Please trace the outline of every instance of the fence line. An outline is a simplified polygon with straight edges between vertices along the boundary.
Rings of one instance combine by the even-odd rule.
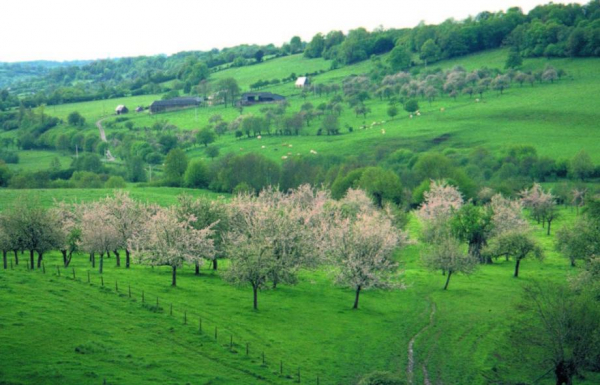
[[[321,373],[309,375],[304,371],[301,378],[301,367],[296,365],[296,375],[293,377],[293,367],[288,374],[284,373],[284,361],[280,358],[279,367],[279,376],[283,379],[291,379],[295,378],[294,382],[299,383],[304,379],[306,384],[315,384],[320,385],[323,381],[323,377]],[[158,313],[163,313],[163,309],[159,305],[159,297],[156,296],[156,306],[148,306],[145,302],[145,297],[148,293],[144,290],[141,290],[141,304],[149,310]],[[237,346],[241,350],[244,346],[243,340],[239,339],[241,343],[234,343],[234,333],[230,332],[230,339],[228,345],[221,345],[221,347],[226,347],[229,352],[238,354],[238,351],[233,347]],[[56,265],[56,276],[60,277],[80,283],[84,283],[77,279],[75,267],[72,267],[72,278],[65,275],[61,275],[60,265]],[[258,357],[259,362],[258,367],[269,368],[265,353],[264,347]],[[198,333],[203,335],[203,320],[202,316],[198,316],[199,323],[198,328]],[[133,296],[136,290],[132,290],[131,284],[128,284],[128,298],[135,300]],[[245,342],[245,356],[252,357],[250,353],[250,342]],[[187,325],[188,312],[187,308],[183,310],[183,325]],[[219,346],[218,335],[218,325],[215,324],[214,341]],[[87,285],[94,286],[91,277],[90,270],[87,270]],[[170,303],[169,316],[173,317],[174,311],[173,303]],[[115,277],[115,294],[119,294],[118,281]],[[104,276],[100,274],[101,287],[104,288]],[[42,262],[42,271],[45,275],[45,264]],[[31,269],[27,261],[27,271],[36,271]],[[11,270],[15,270],[13,267],[11,258]],[[16,270],[22,270],[17,264]],[[104,379],[104,384],[106,384],[106,379]]]

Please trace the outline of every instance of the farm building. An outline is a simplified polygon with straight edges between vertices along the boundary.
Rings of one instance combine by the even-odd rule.
[[[151,113],[157,113],[171,110],[189,108],[201,106],[203,99],[199,97],[179,97],[171,99],[155,101],[149,107]]]
[[[144,107],[140,106],[139,106],[134,110],[138,113],[142,112],[144,111]]]
[[[285,100],[285,97],[281,95],[275,94],[268,92],[252,92],[250,93],[245,93],[241,95],[241,99],[238,103],[243,106],[247,106],[259,103],[267,103],[280,101]]]
[[[298,88],[303,88],[306,86],[310,85],[310,82],[308,77],[298,77],[295,83],[295,86]]]
[[[124,114],[129,112],[128,108],[124,105],[118,105],[115,110],[116,114],[119,115]]]

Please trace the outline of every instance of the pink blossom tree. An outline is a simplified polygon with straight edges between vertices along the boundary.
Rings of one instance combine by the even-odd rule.
[[[221,199],[216,200],[205,197],[201,197],[196,199],[188,195],[181,195],[178,199],[178,204],[176,208],[179,219],[184,220],[192,215],[195,219],[190,225],[196,229],[202,229],[210,226],[213,231],[211,237],[213,241],[215,252],[204,257],[212,263],[213,270],[217,270],[218,263],[217,260],[225,256],[224,247],[224,236],[229,226],[229,214],[226,203]],[[197,275],[200,274],[200,261],[195,266]]]
[[[231,226],[226,238],[227,254],[231,260],[230,268],[226,275],[226,279],[233,284],[242,285],[251,284],[253,291],[253,307],[258,310],[258,290],[269,287],[276,288],[278,283],[294,284],[297,280],[297,272],[302,267],[312,267],[318,265],[317,247],[320,243],[321,235],[315,232],[315,225],[327,199],[327,195],[304,186],[286,194],[271,188],[265,189],[256,197],[249,195],[239,195],[230,204]]]
[[[76,206],[68,204],[64,202],[55,202],[55,206],[50,210],[56,218],[58,223],[58,247],[62,254],[64,267],[68,267],[72,259],[73,253],[80,249],[81,241],[81,223]]]
[[[424,202],[417,211],[417,215],[423,223],[422,238],[427,242],[434,242],[439,238],[443,238],[448,236],[450,231],[450,221],[452,217],[462,206],[464,202],[462,195],[458,189],[444,181],[435,181],[431,180],[430,189],[424,193]]]
[[[394,227],[391,220],[385,212],[371,209],[373,204],[366,194],[360,190],[349,191],[349,195],[338,205],[330,209],[322,223],[320,232],[327,235],[321,244],[322,249],[334,268],[335,280],[337,284],[353,289],[355,293],[354,309],[358,308],[361,291],[373,288],[384,288],[403,287],[397,278],[398,274],[397,264],[393,258],[394,251],[408,243],[408,235]],[[354,212],[348,212],[347,207],[355,207]],[[362,206],[356,203],[363,202]]]
[[[111,217],[110,212],[106,204],[102,202],[94,202],[80,205],[81,215],[81,249],[90,253],[93,265],[95,265],[95,253],[100,254],[99,273],[103,273],[104,255],[118,247],[120,239],[119,235],[114,227],[109,224]]]
[[[150,214],[147,207],[131,198],[128,192],[116,191],[112,197],[108,197],[103,200],[103,204],[105,205],[109,215],[109,221],[105,224],[113,227],[118,236],[118,241],[113,251],[115,255],[117,268],[120,266],[120,255],[119,250],[124,250],[126,258],[125,264],[128,269],[130,266],[130,251],[128,243],[135,233],[139,232],[146,222]]]
[[[170,266],[172,270],[172,286],[177,286],[177,267],[181,268],[184,263],[195,264],[204,259],[213,258],[215,251],[212,235],[213,231],[211,226],[201,229],[195,229],[192,225],[195,220],[193,216],[181,219],[173,206],[169,208],[158,208],[148,219],[143,228],[133,235],[130,241],[129,248],[133,250],[141,262],[155,266]]]
[[[523,211],[521,201],[511,200],[504,197],[500,194],[495,194],[491,200],[490,205],[492,212],[492,235],[497,236],[505,232],[513,230],[520,231],[524,231],[528,229],[529,225],[523,216]]]

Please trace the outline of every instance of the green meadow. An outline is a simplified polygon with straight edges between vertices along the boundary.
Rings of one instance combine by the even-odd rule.
[[[315,135],[321,121],[315,120],[297,136],[273,136],[263,135],[261,139],[237,139],[230,133],[218,138],[214,145],[221,149],[221,153],[258,151],[276,160],[284,156],[308,155],[311,149],[325,155],[349,156],[362,154],[365,148],[380,148],[389,153],[402,147],[416,151],[432,149],[440,151],[449,148],[467,151],[472,147],[483,146],[497,153],[515,144],[535,146],[539,155],[556,159],[569,158],[582,149],[586,150],[596,162],[600,161],[600,114],[594,92],[600,85],[600,68],[598,59],[524,59],[523,71],[542,69],[549,64],[565,70],[568,75],[553,84],[519,85],[515,83],[501,95],[493,91],[487,91],[478,103],[475,96],[461,95],[455,100],[446,96],[437,98],[433,103],[419,100],[421,116],[411,118],[403,111],[392,120],[387,114],[387,101],[374,98],[365,102],[372,112],[365,117],[357,116],[346,104],[340,118],[341,135],[333,137]],[[207,126],[212,115],[219,114],[228,122],[239,116],[238,109],[215,106],[153,115],[145,114],[130,114],[129,119],[138,127],[149,127],[156,121],[165,121],[184,129],[197,129]],[[460,65],[469,70],[485,67],[503,69],[506,50],[495,50],[448,61],[437,63],[433,66],[447,69]],[[310,102],[315,106],[328,101],[332,97],[311,95],[303,99],[293,83],[264,88],[286,95],[290,104],[287,111],[298,111],[303,103]],[[367,62],[330,71],[313,78],[314,83],[340,82],[346,75],[368,73],[373,64]],[[263,64],[220,71],[215,76],[240,78],[247,84],[264,78],[263,72],[259,71]],[[313,61],[296,56],[268,61],[265,66],[281,61],[281,68],[297,69],[300,64]],[[243,114],[260,114],[261,105],[244,108]],[[204,157],[203,150],[190,150],[189,157]],[[294,149],[287,150],[281,147],[290,143]],[[373,122],[386,122],[371,128]],[[115,130],[126,130],[122,126],[116,125]],[[306,65],[307,71],[315,68]]]
[[[115,190],[109,189],[99,189],[84,188],[80,189],[26,189],[22,190],[0,189],[0,211],[4,210],[21,197],[25,196],[29,196],[38,200],[41,205],[45,207],[50,207],[57,202],[64,201],[68,203],[81,203],[93,201],[112,195]],[[140,187],[133,185],[124,190],[128,192],[132,198],[143,202],[154,203],[164,206],[175,204],[179,195],[186,194],[197,197],[200,196],[207,196],[215,199],[220,196],[225,196],[228,194],[218,194],[214,192],[206,190],[181,188],[157,187]]]
[[[116,383],[295,383],[299,369],[302,383],[337,384],[355,383],[364,373],[382,369],[408,377],[408,343],[422,330],[413,341],[414,362],[412,377],[416,384],[425,382],[451,384],[487,384],[484,375],[499,373],[514,382],[529,383],[543,374],[520,360],[507,341],[523,286],[535,280],[559,282],[576,273],[566,259],[554,252],[554,239],[536,225],[535,235],[543,244],[547,257],[545,261],[524,260],[519,279],[512,278],[514,263],[498,260],[493,265],[483,266],[473,275],[453,277],[448,291],[442,290],[445,278],[440,273],[425,270],[420,261],[421,243],[397,252],[406,288],[402,290],[376,290],[363,293],[359,310],[352,310],[353,291],[334,286],[327,270],[302,273],[298,284],[259,292],[259,311],[252,311],[252,293],[249,287],[236,288],[225,283],[220,276],[228,267],[225,260],[216,272],[204,267],[198,277],[189,266],[180,272],[177,288],[170,287],[170,269],[135,265],[129,270],[114,267],[113,259],[105,259],[105,270],[102,278],[90,264],[86,255],[76,255],[69,269],[56,270],[61,263],[60,254],[45,255],[45,270],[27,271],[25,254],[18,267],[0,272],[3,305],[0,309],[0,356],[4,357],[0,374],[6,383],[46,383],[51,384]],[[563,218],[555,224],[557,229],[574,219],[575,213],[563,208]],[[587,374],[578,384],[597,384],[600,379],[597,374]],[[407,228],[416,240],[420,229],[414,217]],[[543,378],[538,384],[552,384],[552,378]]]

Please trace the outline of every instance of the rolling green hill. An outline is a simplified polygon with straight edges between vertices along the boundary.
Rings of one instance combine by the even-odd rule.
[[[231,133],[217,139],[215,145],[224,153],[259,152],[278,160],[288,153],[306,155],[313,149],[320,154],[346,156],[363,154],[364,150],[381,148],[388,152],[401,148],[417,150],[453,148],[466,151],[477,146],[483,146],[497,153],[509,146],[517,144],[534,146],[540,155],[555,158],[570,158],[581,149],[585,149],[596,163],[600,160],[598,119],[598,111],[594,94],[600,83],[599,59],[525,59],[523,70],[543,69],[548,63],[565,70],[568,76],[553,84],[536,84],[532,87],[515,83],[501,96],[491,91],[486,93],[480,103],[476,103],[476,98],[462,95],[455,100],[442,96],[432,103],[420,99],[421,117],[411,119],[403,111],[392,121],[386,114],[387,102],[374,98],[365,102],[372,111],[366,118],[359,117],[345,104],[340,120],[343,135],[332,137],[315,135],[320,122],[315,120],[298,136],[263,136],[261,140],[251,139],[235,139]],[[209,124],[208,119],[218,113],[228,122],[240,115],[236,109],[217,106],[150,115],[130,113],[127,117],[137,127],[149,127],[156,121],[166,121],[184,129],[199,129]],[[241,84],[249,84],[266,77],[272,67],[283,73],[310,71],[327,65],[320,59],[310,60],[296,55],[284,58],[271,60],[264,64],[225,70],[218,73],[219,78],[236,76]],[[61,105],[48,110],[63,119],[71,111],[80,111],[91,123],[114,109],[113,104],[148,105],[156,96],[145,96],[113,100]],[[495,50],[435,64],[434,67],[447,69],[459,65],[469,70],[485,67],[502,69],[507,51]],[[290,104],[289,111],[298,111],[305,101],[317,106],[331,98],[312,95],[303,100],[292,83],[267,87],[263,90],[286,95]],[[368,72],[372,63],[365,62],[331,71],[314,77],[314,83],[340,82],[347,75]],[[120,123],[106,131],[109,138],[113,133],[127,131]],[[259,106],[244,108],[243,114],[261,114]],[[189,157],[204,157],[203,151],[197,149],[190,152]],[[372,122],[386,122],[373,129],[360,129],[361,125],[369,127]],[[280,147],[284,144],[292,144],[294,148],[286,152]],[[350,134],[345,127],[351,127],[355,130]],[[374,151],[367,151],[367,157]]]

